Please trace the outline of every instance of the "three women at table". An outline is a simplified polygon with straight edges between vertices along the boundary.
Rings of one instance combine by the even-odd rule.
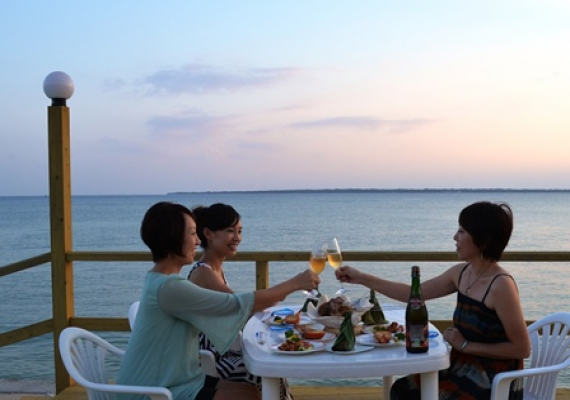
[[[242,223],[240,215],[231,205],[217,203],[210,206],[198,206],[191,209],[196,218],[197,232],[203,252],[200,260],[194,264],[188,275],[190,281],[204,288],[227,293],[234,293],[226,278],[223,264],[226,258],[236,254],[242,239]],[[218,352],[207,336],[200,333],[200,348],[211,352],[215,355],[218,374],[225,379],[238,382],[244,382],[255,385],[261,391],[261,377],[251,374],[245,366],[241,352],[241,345],[239,341],[230,347],[229,351],[225,353]],[[282,378],[280,400],[292,399],[287,381]]]
[[[516,284],[512,276],[498,263],[509,241],[513,227],[513,215],[510,207],[503,203],[477,202],[463,209],[459,216],[459,227],[454,236],[458,257],[464,261],[453,266],[440,275],[422,282],[421,288],[424,299],[429,300],[457,293],[456,307],[453,316],[453,327],[443,332],[443,337],[452,347],[450,358],[450,367],[440,373],[439,400],[462,399],[489,399],[494,376],[500,372],[523,369],[523,359],[528,357],[530,352],[530,341]],[[378,278],[345,265],[335,272],[340,281],[364,285],[396,300],[407,302],[410,291],[410,285]],[[391,400],[407,400],[420,399],[420,375],[410,375],[397,380],[392,387]],[[522,382],[517,380],[511,386],[510,399],[522,399]]]
[[[137,317],[117,378],[117,383],[144,386],[160,386],[168,388],[175,399],[202,400],[239,400],[260,399],[259,391],[253,386],[206,376],[199,366],[199,333],[204,332],[219,352],[226,352],[251,314],[276,304],[294,291],[314,289],[320,281],[317,275],[308,270],[270,288],[242,294],[225,293],[202,288],[179,275],[182,267],[193,262],[200,241],[197,235],[195,217],[189,209],[182,205],[169,202],[159,202],[151,207],[144,216],[140,230],[142,241],[151,249],[154,265],[146,276]],[[145,399],[141,396],[127,396],[131,399]]]

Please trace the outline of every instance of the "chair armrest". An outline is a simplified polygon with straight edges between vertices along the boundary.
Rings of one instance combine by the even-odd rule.
[[[138,394],[146,395],[155,400],[173,400],[171,391],[163,387],[138,386],[130,385],[108,384],[98,384],[89,382],[84,386],[91,390],[115,393]]]
[[[243,351],[242,350],[242,332],[240,331],[238,335],[237,335],[235,339],[232,343],[229,348],[230,351],[239,352]]]
[[[208,375],[215,377],[219,377],[216,367],[216,361],[213,353],[207,350],[199,350],[200,357],[200,361],[202,370]]]
[[[531,376],[557,373],[567,367],[563,364],[559,365],[541,367],[531,368],[527,368],[520,370],[504,372],[497,374],[494,378],[492,384],[491,400],[507,399],[512,381],[518,378],[530,377]]]

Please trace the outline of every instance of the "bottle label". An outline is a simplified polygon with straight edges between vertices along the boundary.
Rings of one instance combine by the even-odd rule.
[[[410,324],[407,331],[408,343],[409,347],[416,348],[424,348],[428,346],[427,337],[427,325],[419,324],[420,325],[414,324]]]
[[[410,308],[413,310],[419,310],[421,307],[423,303],[421,299],[422,298],[411,298],[409,301]]]

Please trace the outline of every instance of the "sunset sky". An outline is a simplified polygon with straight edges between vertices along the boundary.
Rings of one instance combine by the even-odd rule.
[[[1,93],[0,104],[0,196],[48,194],[47,155],[47,108],[51,103],[42,90],[43,79],[52,71],[64,71],[72,77],[76,91],[68,103],[71,114],[72,193],[76,195],[101,194],[158,194],[175,191],[212,191],[345,188],[570,188],[570,1],[556,0],[342,1],[143,1],[42,1],[20,0],[0,2]]]

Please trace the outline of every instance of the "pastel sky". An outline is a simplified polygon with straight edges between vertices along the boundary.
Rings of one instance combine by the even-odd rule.
[[[167,1],[134,0],[65,1],[18,0],[0,2],[1,97],[0,102],[0,195],[47,195],[47,107],[51,105],[42,88],[44,78],[52,71],[65,71],[74,80],[75,92],[70,101],[72,194],[159,194],[175,191],[214,191],[335,188],[570,188],[570,0],[409,0]]]

